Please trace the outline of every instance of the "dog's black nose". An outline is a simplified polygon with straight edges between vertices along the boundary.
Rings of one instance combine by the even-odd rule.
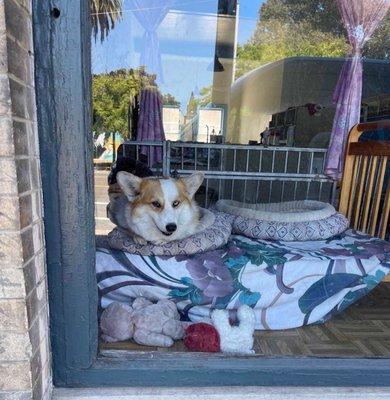
[[[167,232],[172,233],[177,229],[177,225],[173,223],[169,223],[171,224],[167,224],[166,227]]]

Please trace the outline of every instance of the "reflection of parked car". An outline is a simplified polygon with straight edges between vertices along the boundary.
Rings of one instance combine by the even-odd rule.
[[[229,120],[229,127],[226,140],[232,143],[241,143],[246,144],[250,140],[259,140],[259,132],[263,131],[267,126],[274,126],[279,129],[291,125],[295,125],[295,145],[304,147],[308,145],[311,139],[320,132],[332,130],[335,107],[332,99],[333,93],[344,59],[340,58],[294,57],[270,63],[255,69],[237,80],[232,86],[231,90]],[[364,59],[364,67],[362,104],[368,103],[370,121],[376,116],[383,118],[388,101],[385,97],[390,93],[390,62],[386,60],[372,60]],[[380,99],[378,107],[374,107],[375,99]],[[320,108],[320,112],[315,111]]]

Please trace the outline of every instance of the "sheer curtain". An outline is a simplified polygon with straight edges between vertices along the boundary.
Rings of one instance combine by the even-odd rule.
[[[157,30],[163,20],[169,11],[175,0],[133,0],[133,13],[145,31],[144,33],[143,42],[141,53],[140,64],[146,66],[148,74],[157,74],[157,80],[163,83],[163,77],[161,61],[161,56],[158,37]]]
[[[370,38],[388,11],[390,4],[390,0],[335,0],[340,11],[343,23],[347,31],[349,42],[351,46],[351,52],[343,67],[337,84],[335,90],[333,99],[336,104],[336,110],[325,167],[325,173],[329,176],[336,180],[342,178],[345,145],[348,134],[350,130],[360,119],[360,114],[362,90],[363,67],[362,64],[362,50],[365,44]]]

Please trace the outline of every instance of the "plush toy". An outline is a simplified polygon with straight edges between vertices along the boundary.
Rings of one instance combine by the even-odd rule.
[[[112,303],[103,311],[100,322],[100,327],[103,340],[107,342],[122,341],[132,339],[137,343],[143,345],[163,347],[170,347],[175,340],[183,339],[184,333],[184,327],[186,323],[180,322],[179,315],[175,303],[169,300],[161,300],[155,303],[141,297],[134,300],[131,306],[118,303]],[[239,326],[230,326],[228,311],[224,310],[214,310],[210,316],[214,325],[206,323],[198,323],[189,325],[185,332],[184,343],[189,350],[193,351],[216,352],[220,351],[232,354],[253,354],[253,337],[255,320],[253,310],[245,305],[238,308],[237,315],[239,322]]]
[[[127,340],[133,337],[134,329],[134,325],[131,316],[133,310],[131,306],[126,305],[119,303],[112,303],[103,311],[100,322],[101,335],[102,339],[106,342],[114,342]]]
[[[206,323],[202,323],[202,322],[193,324],[186,328],[185,333],[184,339],[184,343],[187,349],[191,351],[208,352],[220,352],[220,338],[218,332],[213,325]]]
[[[224,310],[214,310],[210,316],[214,325],[207,323],[196,323],[189,326],[185,331],[184,342],[185,346],[191,351],[216,352],[221,351],[225,353],[241,355],[254,354],[253,347],[253,336],[255,324],[254,312],[250,307],[243,305],[238,309],[237,314],[239,322],[239,326],[231,326],[229,319],[228,311]]]
[[[255,325],[255,318],[253,309],[246,305],[242,305],[237,311],[237,317],[239,322],[238,326],[230,326],[228,311],[224,310],[214,310],[211,315],[212,322],[219,334],[221,351],[225,353],[245,355],[250,354],[254,354],[253,345],[253,337]]]
[[[174,340],[183,339],[184,331],[175,303],[169,300],[161,300],[154,304],[150,301],[142,297],[134,300],[131,306],[123,305],[119,303],[112,303],[104,310],[101,317],[100,326],[102,334],[102,339],[108,342],[112,342],[132,339],[137,343],[143,345],[163,347],[169,347],[173,345]]]

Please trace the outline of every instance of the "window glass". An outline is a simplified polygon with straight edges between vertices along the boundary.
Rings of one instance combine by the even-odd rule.
[[[336,84],[344,58],[349,52],[346,34],[335,2],[331,0],[240,0],[156,1],[98,0],[92,12],[94,27],[92,44],[94,109],[94,133],[97,139],[102,132],[117,132],[116,141],[136,136],[136,117],[130,115],[136,105],[134,98],[146,84],[150,84],[157,87],[162,96],[165,139],[172,140],[243,143],[260,140],[260,133],[271,127],[281,144],[287,142],[287,131],[295,145],[326,147],[334,116],[333,90]],[[361,119],[368,120],[388,116],[390,76],[388,59],[390,52],[388,37],[390,30],[390,17],[387,16],[364,48],[364,74]]]
[[[390,165],[382,143],[353,143],[346,158],[343,151],[350,129],[358,123],[390,119],[390,15],[384,13],[383,0],[92,0],[92,78],[97,250],[96,265],[99,294],[99,312],[114,301],[138,307],[133,298],[141,296],[150,300],[173,299],[183,321],[207,321],[213,309],[228,309],[232,323],[236,322],[237,309],[244,303],[255,310],[254,351],[258,356],[337,357],[389,357],[388,286],[379,283],[388,271],[383,253],[389,245],[365,234],[390,239],[388,212]],[[178,183],[187,193],[171,200],[173,183],[141,183],[133,177],[116,182],[116,172],[124,170],[139,176],[187,177],[200,170],[205,175],[193,198],[201,208],[209,208],[222,199],[240,202],[236,210],[247,208],[234,223],[233,234],[222,247],[214,242],[222,237],[217,221],[209,231],[202,233],[217,249],[200,251],[203,241],[194,236],[183,244],[182,238],[198,227],[196,214],[182,222],[176,215],[187,215],[187,209],[178,207],[192,189]],[[153,345],[145,348],[146,339],[122,340],[102,331],[101,348],[137,351],[161,351]],[[382,141],[390,139],[389,122],[360,125],[361,141]],[[330,203],[347,216],[352,230],[345,230],[347,223],[328,203],[317,215],[318,204],[291,201],[312,200]],[[187,351],[183,340],[168,340],[169,352]],[[148,256],[149,244],[166,245],[163,256]],[[341,185],[342,165],[347,165],[347,177]],[[122,325],[127,339],[133,324]],[[194,245],[196,255],[184,253]],[[271,211],[269,215],[254,213],[263,210]],[[183,236],[171,236],[183,229]],[[129,236],[140,246],[135,249]],[[307,206],[313,213],[301,212]]]
[[[329,144],[336,108],[334,100],[335,89],[344,63],[351,51],[348,36],[335,0],[96,0],[92,2],[93,131],[95,147],[95,165],[101,172],[97,172],[97,190],[105,191],[107,169],[116,158],[118,151],[142,161],[161,172],[183,171],[202,168],[224,172],[275,172],[321,174],[324,168],[325,150]],[[374,30],[371,39],[362,47],[363,67],[361,121],[373,121],[390,117],[390,84],[390,16],[386,15]],[[228,196],[226,191],[239,200],[255,202],[280,201],[286,197],[330,199],[331,186],[324,193],[306,183],[292,183],[290,192],[280,188],[274,193],[271,187],[252,198],[241,187],[247,182],[225,183],[230,187],[223,192],[220,181],[210,182],[217,198]],[[323,153],[295,153],[287,160],[284,153],[265,154],[261,161],[260,153],[250,150],[198,150],[172,145],[169,156],[162,144],[163,139],[175,142],[252,145],[322,149]],[[161,143],[134,148],[119,146],[128,140]],[[98,197],[101,201],[102,214],[107,199]],[[248,193],[258,193],[258,183]],[[359,38],[359,25],[352,34]]]

